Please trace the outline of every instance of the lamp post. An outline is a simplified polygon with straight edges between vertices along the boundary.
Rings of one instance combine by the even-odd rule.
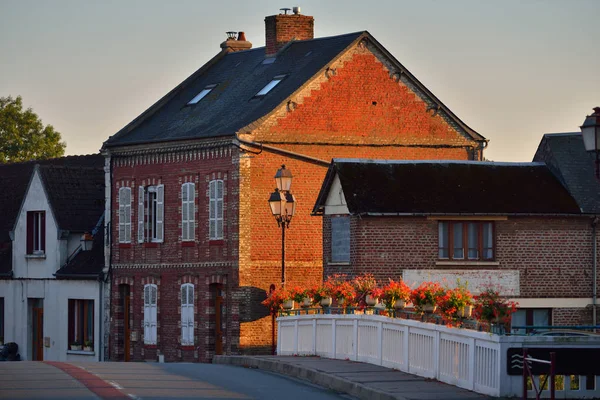
[[[595,174],[597,179],[600,179],[600,111],[600,107],[594,107],[594,113],[586,117],[582,126],[580,127],[585,148],[587,152],[595,151]]]
[[[290,192],[291,185],[293,177],[290,170],[286,169],[284,164],[275,174],[275,179],[277,187],[273,193],[271,193],[269,200],[270,209],[277,222],[278,226],[281,227],[282,236],[282,240],[281,244],[282,248],[282,278],[281,276],[282,288],[285,284],[285,231],[289,224],[295,212],[295,208],[296,204],[294,196]]]

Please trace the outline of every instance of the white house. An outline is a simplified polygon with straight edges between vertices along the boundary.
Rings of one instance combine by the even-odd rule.
[[[101,291],[103,283],[102,269],[104,264],[103,242],[104,190],[103,159],[99,154],[0,166],[0,184],[5,192],[0,195],[0,270],[0,338],[5,342],[17,342],[21,359],[63,361],[70,360],[101,361]]]

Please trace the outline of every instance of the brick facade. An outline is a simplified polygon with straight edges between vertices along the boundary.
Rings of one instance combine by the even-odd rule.
[[[350,231],[351,235],[351,259],[348,265],[331,264],[331,215],[325,215],[323,223],[323,242],[324,274],[343,273],[353,275],[370,272],[382,281],[401,278],[404,270],[458,270],[471,271],[518,271],[520,299],[524,302],[528,299],[577,298],[592,300],[592,273],[593,251],[591,219],[587,217],[509,217],[505,220],[494,221],[496,234],[495,262],[459,262],[449,265],[438,259],[438,221],[424,217],[351,217]],[[555,325],[572,324],[591,324],[592,314],[590,308],[556,307],[553,311],[552,320]]]
[[[286,280],[289,284],[316,282],[322,278],[322,219],[309,216],[326,172],[326,167],[295,158],[289,158],[266,151],[241,151],[231,144],[235,137],[230,137],[228,143],[219,148],[208,139],[189,141],[199,150],[186,150],[183,143],[174,151],[175,143],[117,148],[112,155],[112,236],[113,310],[111,357],[123,359],[123,314],[119,307],[119,280],[127,279],[131,282],[131,327],[140,333],[130,352],[132,360],[155,359],[159,350],[167,361],[209,361],[215,352],[214,299],[209,283],[216,277],[227,281],[223,285],[226,316],[223,327],[223,352],[267,353],[271,350],[271,318],[261,304],[271,284],[279,285],[281,278],[281,233],[270,213],[267,201],[275,186],[273,176],[282,163],[295,175],[292,187],[298,206],[286,236]],[[362,41],[344,52],[332,62],[327,70],[307,82],[287,101],[266,116],[239,131],[240,138],[327,161],[334,157],[397,159],[481,159],[481,144],[466,134],[444,113],[440,113],[400,74],[395,74],[392,62],[371,43]],[[164,243],[137,244],[136,222],[137,186],[159,183],[165,186],[165,213]],[[194,300],[197,307],[194,348],[184,348],[180,345],[179,286],[186,278],[198,283]],[[151,277],[160,280],[157,346],[144,346],[142,338],[143,282]],[[208,241],[208,182],[213,176],[225,180],[225,240]],[[196,182],[196,240],[190,248],[181,242],[181,183]],[[132,188],[132,245],[118,245],[118,189],[123,185]]]

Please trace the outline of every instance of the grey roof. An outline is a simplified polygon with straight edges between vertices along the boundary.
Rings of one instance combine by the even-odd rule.
[[[316,215],[322,213],[332,183],[338,175],[350,214],[432,214],[525,215],[580,214],[580,208],[562,184],[543,163],[504,163],[457,161],[421,161],[333,160],[327,173],[313,211]]]
[[[272,63],[265,62],[265,47],[235,52],[221,52],[206,64],[104,143],[104,147],[200,138],[206,138],[233,135],[241,129],[269,114],[350,46],[363,38],[368,38],[394,63],[412,89],[428,102],[439,106],[448,122],[469,137],[479,141],[486,141],[483,137],[470,128],[455,115],[368,33],[364,31],[323,38],[291,42],[282,49]],[[285,74],[286,78],[265,96],[259,99],[253,97],[276,76]],[[209,85],[217,85],[208,95],[194,105],[186,104]]]
[[[571,133],[545,134],[539,145],[533,160],[546,163],[551,171],[556,175],[567,188],[584,213],[600,214],[600,183],[595,177],[595,155],[585,151],[580,131]]]

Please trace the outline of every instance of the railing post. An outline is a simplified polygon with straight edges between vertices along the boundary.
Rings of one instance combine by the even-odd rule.
[[[468,375],[470,390],[474,390],[475,372],[475,364],[476,342],[474,338],[469,338],[468,361]]]
[[[353,316],[354,320],[353,321],[353,361],[357,361],[358,359],[358,320],[354,314]]]
[[[293,355],[297,355],[298,353],[298,320],[297,318],[294,322],[294,348]]]
[[[332,345],[331,358],[334,359],[336,358],[336,319],[332,317],[332,321],[331,319],[332,327]]]
[[[316,317],[313,317],[313,322],[312,320],[313,326],[313,332],[312,351],[312,355],[316,355],[317,349],[317,321]]]
[[[404,329],[403,342],[402,344],[403,348],[403,361],[405,369],[405,373],[410,371],[410,355],[409,351],[410,351],[409,347],[410,327],[405,325]]]
[[[434,378],[439,380],[440,378],[440,370],[439,366],[440,354],[440,333],[437,329],[434,334]]]
[[[383,364],[383,322],[379,322],[378,325],[378,329],[377,358],[380,366],[381,365]]]
[[[280,322],[281,321],[277,320],[277,333],[278,331],[277,338],[277,349],[276,354],[279,355],[281,354],[281,333]]]

